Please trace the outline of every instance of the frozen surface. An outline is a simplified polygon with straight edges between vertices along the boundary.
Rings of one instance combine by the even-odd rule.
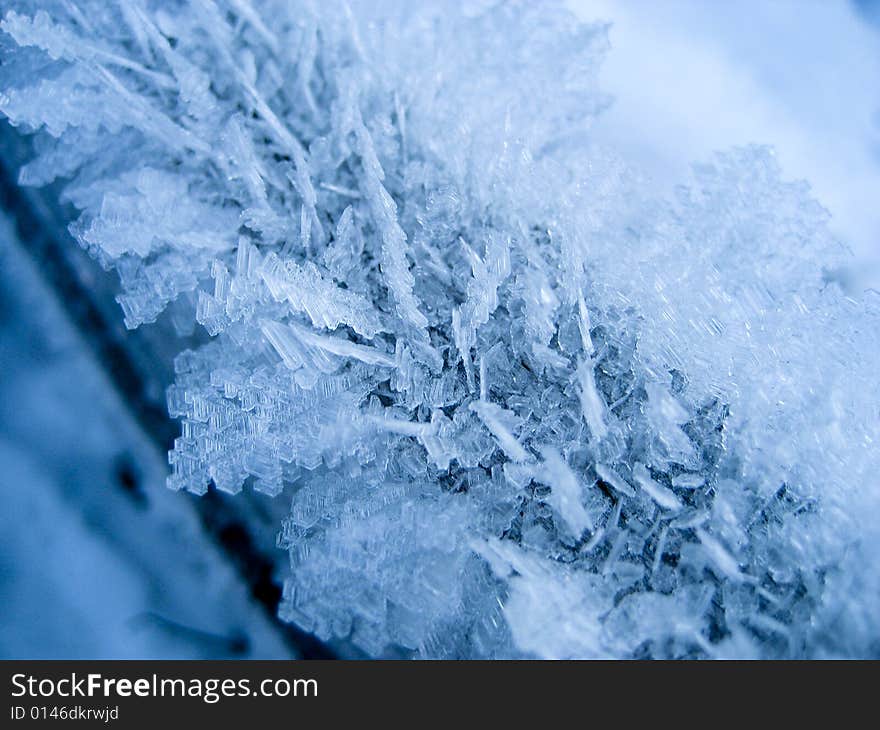
[[[773,145],[786,175],[809,180],[815,195],[832,214],[831,229],[853,249],[854,256],[840,272],[845,286],[857,291],[868,286],[880,289],[880,210],[874,203],[880,196],[880,93],[880,4],[875,0],[740,0],[724,3],[707,0],[668,0],[653,3],[642,0],[568,0],[571,8],[585,18],[606,17],[612,24],[608,35],[614,48],[599,74],[604,88],[615,96],[615,103],[595,126],[594,134],[650,174],[656,186],[671,188],[685,175],[692,160],[707,157],[715,150],[759,140]]]
[[[2,510],[0,516],[0,658],[286,658],[291,654],[239,583],[235,574],[205,535],[191,510],[181,509],[180,498],[163,488],[163,457],[141,433],[38,274],[6,218],[0,214],[0,449]]]
[[[13,2],[1,26],[0,111],[34,139],[35,159],[22,170],[22,183],[64,182],[64,197],[82,212],[70,230],[99,261],[119,272],[123,315],[130,328],[153,322],[171,304],[179,335],[195,320],[211,335],[208,345],[180,352],[167,406],[182,428],[171,454],[169,486],[194,492],[256,490],[292,501],[278,540],[292,561],[280,614],[318,637],[346,639],[373,656],[403,650],[416,656],[671,657],[876,656],[880,650],[880,530],[877,294],[849,298],[826,274],[848,260],[806,184],[787,181],[770,148],[740,146],[698,164],[670,197],[660,194],[613,149],[594,140],[590,125],[610,102],[595,80],[608,47],[606,25],[577,23],[565,8],[547,3],[448,3],[132,2]]]

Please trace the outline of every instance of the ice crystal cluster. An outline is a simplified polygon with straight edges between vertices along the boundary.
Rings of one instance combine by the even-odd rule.
[[[170,487],[194,491],[255,489],[293,502],[278,541],[291,555],[281,616],[323,639],[347,641],[367,654],[443,657],[731,657],[876,656],[880,653],[880,413],[877,297],[849,298],[823,274],[845,255],[805,184],[786,182],[768,148],[735,149],[699,166],[672,198],[660,196],[613,152],[591,142],[590,124],[609,102],[596,81],[608,44],[606,26],[579,24],[562,6],[528,2],[294,2],[290,0],[66,0],[13,3],[3,19],[0,111],[34,139],[35,158],[20,171],[22,184],[62,183],[63,197],[81,212],[70,231],[102,264],[118,271],[125,322],[131,327],[154,322],[182,342],[167,406],[182,428],[170,457]],[[195,323],[210,336],[192,346]]]

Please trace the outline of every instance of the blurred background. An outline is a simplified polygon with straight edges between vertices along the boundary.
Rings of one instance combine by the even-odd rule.
[[[846,273],[846,284],[855,290],[880,287],[880,0],[568,0],[581,18],[610,21],[611,49],[601,75],[605,89],[616,101],[597,123],[594,133],[653,178],[659,186],[669,189],[684,179],[691,163],[707,160],[715,150],[751,143],[773,145],[786,177],[810,181],[817,199],[832,213],[832,230],[852,248],[856,260]]]
[[[27,146],[9,126],[0,122],[0,491],[0,657],[219,658],[326,656],[342,653],[293,632],[273,618],[287,557],[274,547],[274,534],[285,505],[256,494],[240,495],[233,506],[214,492],[202,499],[165,490],[166,453],[177,427],[164,416],[163,386],[168,382],[171,355],[145,332],[125,333],[112,293],[113,283],[74,244],[64,230],[70,211],[54,205],[55,191],[22,190],[15,183],[18,166],[28,153]],[[880,282],[880,0],[568,0],[581,18],[610,21],[611,50],[602,75],[605,89],[617,99],[593,130],[598,141],[613,147],[666,191],[685,178],[690,163],[707,159],[714,150],[754,142],[772,144],[788,177],[810,180],[817,198],[831,211],[833,229],[853,250],[852,265],[834,275],[855,293]]]

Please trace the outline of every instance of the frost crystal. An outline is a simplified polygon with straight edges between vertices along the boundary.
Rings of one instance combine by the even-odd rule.
[[[1,24],[0,111],[34,139],[36,157],[20,171],[23,184],[63,181],[65,198],[82,212],[70,231],[104,265],[118,269],[126,324],[154,323],[175,337],[162,313],[170,303],[204,327],[211,341],[182,343],[167,406],[183,427],[170,455],[170,487],[193,491],[255,489],[293,501],[279,540],[292,560],[280,614],[321,638],[348,641],[370,655],[600,657],[867,656],[880,647],[880,492],[878,299],[851,300],[822,276],[843,254],[805,185],[784,182],[770,149],[733,149],[698,167],[673,200],[658,198],[614,154],[591,143],[589,124],[608,102],[595,83],[607,43],[604,25],[580,25],[551,3],[306,3],[266,0],[12,2]]]

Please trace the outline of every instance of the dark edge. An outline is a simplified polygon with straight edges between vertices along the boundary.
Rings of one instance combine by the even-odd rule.
[[[0,206],[10,217],[28,255],[36,261],[42,275],[57,295],[58,301],[107,375],[134,419],[160,451],[166,450],[178,434],[178,428],[164,408],[148,397],[149,387],[131,359],[128,348],[131,340],[118,319],[110,321],[96,304],[71,259],[70,249],[79,250],[79,245],[66,233],[68,221],[61,219],[61,213],[41,196],[17,185],[17,172],[5,156],[21,143],[9,137],[19,135],[5,122],[0,122]],[[195,511],[206,534],[231,562],[251,596],[278,631],[286,645],[305,659],[338,659],[336,652],[314,636],[280,620],[277,613],[282,590],[273,579],[274,562],[262,553],[237,516],[233,500],[212,490],[204,496],[187,500]]]

